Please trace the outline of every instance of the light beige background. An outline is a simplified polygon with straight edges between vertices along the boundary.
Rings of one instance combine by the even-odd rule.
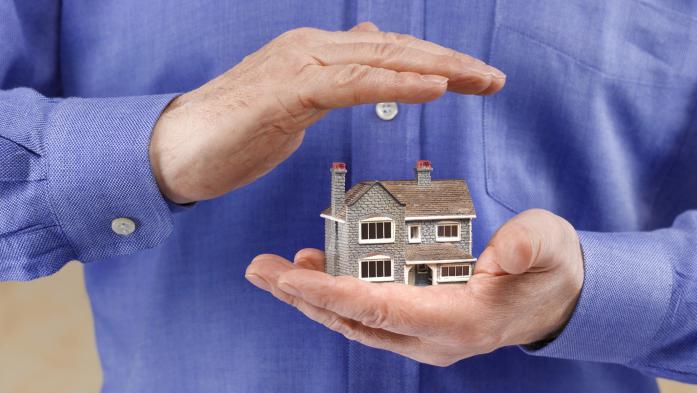
[[[98,392],[101,381],[101,373],[95,348],[89,304],[82,279],[82,266],[74,261],[53,276],[25,283],[0,283],[0,392],[25,393],[43,392],[62,393],[77,393]],[[662,393],[697,393],[697,386],[690,386],[668,381],[661,381]]]

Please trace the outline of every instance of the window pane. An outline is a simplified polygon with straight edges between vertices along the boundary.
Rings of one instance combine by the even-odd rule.
[[[368,263],[367,261],[363,261],[362,263],[361,261],[361,277],[363,278],[367,278],[368,276]]]
[[[417,226],[411,226],[410,229],[410,238],[413,239],[419,238],[418,237],[418,233],[419,227]]]
[[[442,226],[438,226],[438,236],[440,237],[444,237],[444,227]]]
[[[470,275],[470,267],[471,266],[468,265],[464,266],[464,270],[463,275],[467,276]]]
[[[456,269],[456,276],[462,276],[463,274],[463,267],[461,266],[457,266]]]
[[[381,239],[385,238],[384,229],[384,223],[380,222],[378,223],[376,223],[377,233],[377,239]]]
[[[451,227],[449,226],[445,226],[444,229],[444,236],[447,237],[451,237]]]
[[[452,237],[458,237],[458,225],[453,225],[452,228]]]
[[[391,222],[386,222],[384,223],[385,229],[385,238],[392,238],[392,233]]]
[[[369,264],[369,277],[374,278],[372,277],[376,277],[376,270],[375,266],[376,262],[374,261],[370,261]]]
[[[443,277],[447,277],[449,276],[448,272],[448,268],[446,267],[441,267],[441,276]]]
[[[374,223],[369,223],[369,239],[375,239],[376,237],[376,224]]]
[[[362,223],[361,226],[361,239],[366,240],[364,239],[368,239],[368,224],[366,223]]]
[[[384,266],[383,261],[377,261],[376,264],[376,276],[379,277],[384,277]]]
[[[392,276],[392,261],[385,261],[385,277],[389,277]]]

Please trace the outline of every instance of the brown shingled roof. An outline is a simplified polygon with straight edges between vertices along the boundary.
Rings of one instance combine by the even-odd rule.
[[[434,261],[464,259],[474,259],[471,255],[461,248],[451,243],[437,243],[435,244],[408,244],[406,247],[406,253],[405,257],[407,264],[411,261]]]
[[[373,185],[378,184],[382,186],[401,203],[406,206],[405,216],[452,215],[474,215],[475,211],[468,188],[464,180],[458,179],[450,180],[432,180],[431,186],[417,186],[416,180],[378,181],[359,182],[346,192],[345,201],[346,205],[350,206],[359,200]],[[341,209],[337,218],[345,219],[345,210]],[[331,208],[327,208],[322,213],[326,215],[331,215]]]
[[[400,201],[406,205],[406,216],[443,215],[474,215],[475,211],[468,188],[464,180],[460,179],[454,179],[450,180],[432,180],[431,186],[417,186],[416,180],[400,181],[385,181],[379,182],[392,194]]]

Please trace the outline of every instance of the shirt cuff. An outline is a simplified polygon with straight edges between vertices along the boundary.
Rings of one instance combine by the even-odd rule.
[[[669,306],[673,283],[671,265],[655,260],[665,246],[645,232],[629,233],[603,233],[578,231],[583,252],[585,273],[583,286],[575,311],[560,335],[554,340],[538,349],[528,346],[520,347],[525,352],[533,355],[568,359],[627,364],[645,351],[660,328]]]
[[[50,200],[55,219],[81,261],[86,262],[111,256],[128,254],[160,244],[172,231],[172,213],[168,204],[160,192],[151,170],[148,149],[152,130],[162,111],[176,94],[124,98],[69,98],[57,103],[49,115],[46,124],[47,131],[46,156],[49,165],[48,182]],[[136,226],[133,232],[124,236],[132,227],[120,231],[112,229],[112,220],[126,218]]]

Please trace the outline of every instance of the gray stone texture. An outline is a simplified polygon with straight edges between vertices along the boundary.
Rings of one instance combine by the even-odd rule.
[[[386,255],[393,259],[393,273],[395,282],[404,282],[404,261],[406,229],[404,225],[404,207],[398,202],[379,184],[375,184],[370,190],[365,193],[361,199],[347,209],[346,224],[347,231],[346,252],[342,253],[341,245],[338,266],[339,274],[358,277],[358,265],[360,260],[375,254]],[[359,244],[359,231],[360,221],[374,217],[387,217],[393,220],[394,243]]]

